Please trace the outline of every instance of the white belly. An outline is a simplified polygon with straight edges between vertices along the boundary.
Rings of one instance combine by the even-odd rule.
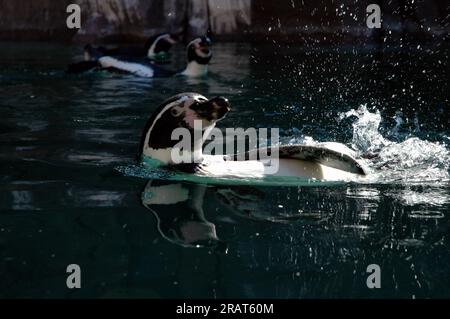
[[[104,56],[106,57],[102,57],[98,60],[103,68],[114,68],[122,71],[127,72],[143,77],[153,77],[155,71],[151,67],[144,65],[136,63],[122,61],[108,56]]]
[[[221,156],[206,156],[200,173],[211,177],[234,178],[262,178],[271,176],[296,177],[308,179],[313,179],[331,181],[351,180],[359,176],[358,175],[330,167],[314,162],[295,159],[279,159],[277,167],[266,165],[263,162],[254,160],[248,161],[224,161]]]

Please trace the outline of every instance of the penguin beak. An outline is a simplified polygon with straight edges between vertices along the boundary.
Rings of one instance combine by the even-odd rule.
[[[210,121],[216,121],[221,119],[225,117],[225,116],[231,109],[229,101],[223,97],[216,97],[206,101],[194,103],[190,108],[196,112],[200,118],[204,118]]]
[[[197,48],[201,51],[206,54],[209,54],[211,45],[211,41],[208,37],[204,36],[205,37],[202,37],[200,42],[197,44]]]
[[[227,99],[223,97],[216,97],[208,101],[212,104],[214,112],[217,114],[217,118],[218,120],[224,118],[226,114],[230,111],[231,111],[230,103],[229,103],[228,99]]]
[[[210,39],[207,37],[205,36],[201,38],[201,40],[200,45],[204,47],[208,47],[212,45],[210,44],[212,44]]]

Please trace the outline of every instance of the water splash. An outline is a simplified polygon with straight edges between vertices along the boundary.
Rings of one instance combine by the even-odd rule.
[[[377,110],[373,113],[368,110],[366,105],[362,105],[356,110],[353,109],[347,112],[340,114],[340,119],[356,116],[356,120],[353,124],[353,129],[352,146],[360,157],[367,158],[366,163],[370,168],[372,173],[370,179],[373,182],[391,183],[395,182],[416,183],[448,183],[450,179],[449,175],[450,159],[450,153],[446,145],[442,143],[426,141],[417,137],[405,136],[403,141],[395,142],[386,138],[380,133],[379,129],[382,119],[381,113]],[[395,117],[396,122],[396,126],[391,130],[391,134],[395,137],[401,137],[399,131],[403,121],[399,113]]]
[[[379,128],[382,118],[380,113],[378,110],[374,113],[369,112],[366,105],[362,105],[356,110],[353,109],[347,112],[339,114],[341,120],[355,115],[358,119],[352,124],[353,128],[352,147],[360,154],[369,154],[378,152],[385,147],[391,144],[391,142],[385,139],[379,132]]]

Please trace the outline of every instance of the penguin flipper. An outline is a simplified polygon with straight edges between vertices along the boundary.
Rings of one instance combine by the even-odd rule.
[[[344,171],[359,175],[367,175],[367,173],[363,166],[354,158],[349,154],[340,150],[333,149],[324,144],[325,145],[288,145],[279,147],[280,158],[293,158],[318,162],[323,165],[338,169]]]
[[[284,145],[272,147],[256,149],[239,156],[237,155],[232,156],[232,160],[238,160],[261,159],[273,157],[272,153],[278,151],[278,158],[288,158],[314,162],[344,171],[360,175],[367,175],[367,173],[363,166],[353,157],[345,152],[333,149],[329,147],[325,143],[321,145]],[[265,158],[264,155],[268,155]]]

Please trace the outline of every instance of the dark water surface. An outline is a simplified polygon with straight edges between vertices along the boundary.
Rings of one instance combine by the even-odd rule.
[[[0,42],[0,297],[74,298],[87,297],[201,297],[288,298],[383,297],[392,298],[450,297],[449,85],[448,46],[412,45],[383,50],[343,47],[300,48],[274,45],[216,44],[209,77],[202,79],[145,79],[119,75],[89,74],[68,77],[61,70],[80,52],[79,47],[37,43],[19,44]],[[367,163],[375,176],[364,184],[315,185],[310,187],[220,186],[165,181],[157,173],[152,180],[143,178],[134,162],[142,129],[147,119],[162,100],[184,91],[194,91],[208,96],[223,95],[231,101],[233,109],[219,127],[279,127],[283,143],[301,142],[308,136],[317,141],[338,141],[353,147],[361,155],[378,154]],[[80,265],[82,272],[82,289],[69,290],[66,286],[66,266],[74,263]],[[368,289],[366,267],[375,263],[381,268],[381,289]],[[183,52],[178,48],[175,66],[183,66]],[[211,247],[186,248],[194,240]]]

